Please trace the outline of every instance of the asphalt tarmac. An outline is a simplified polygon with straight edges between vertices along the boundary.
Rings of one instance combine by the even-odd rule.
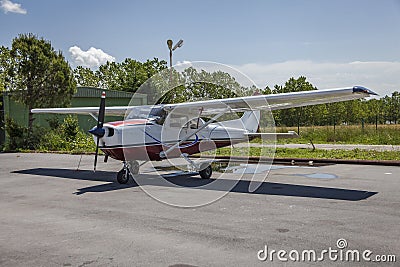
[[[215,169],[213,177],[218,177],[219,184],[204,189],[195,187],[206,183],[196,175],[170,175],[177,172],[160,167],[160,173],[171,183],[178,183],[179,187],[158,183],[164,179],[151,168],[144,165],[138,179],[142,187],[133,182],[122,186],[115,182],[115,174],[121,167],[121,163],[111,160],[107,164],[100,162],[97,173],[92,172],[93,156],[46,154],[1,154],[0,156],[0,266],[272,266],[291,265],[295,266],[324,265],[336,266],[343,261],[350,266],[376,265],[377,256],[390,262],[380,263],[379,266],[397,266],[400,259],[400,167],[358,165],[290,166],[273,166],[266,180],[253,192],[249,192],[249,181],[247,176],[236,184],[226,196],[224,185],[244,173],[252,172],[253,166],[239,166],[222,176]],[[207,202],[205,206],[188,208],[174,207],[168,204],[185,206],[196,205],[197,201]],[[359,251],[360,261],[353,260],[348,250]],[[207,204],[213,196],[220,196],[219,200]],[[258,175],[265,175],[261,167]],[[311,251],[317,254],[314,260]]]

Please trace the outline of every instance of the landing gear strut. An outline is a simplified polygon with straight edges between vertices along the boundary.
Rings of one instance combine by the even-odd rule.
[[[123,184],[129,183],[128,182],[131,175],[135,175],[139,173],[139,163],[136,161],[131,161],[125,162],[124,160],[123,164],[123,168],[117,173],[117,179],[118,183]]]

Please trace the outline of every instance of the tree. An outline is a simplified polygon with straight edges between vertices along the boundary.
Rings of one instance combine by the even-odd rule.
[[[172,82],[169,84],[169,71],[161,73],[153,78],[160,84],[157,85],[158,103],[171,103],[190,102],[209,99],[220,99],[246,95],[251,95],[250,90],[255,90],[255,88],[249,88],[241,86],[229,73],[221,71],[208,72],[204,70],[198,70],[193,67],[189,67],[180,72],[172,69]]]
[[[100,66],[98,70],[94,71],[79,66],[74,71],[76,81],[79,85],[88,86],[95,86],[113,90],[119,90],[131,92],[136,92],[140,88],[140,93],[148,94],[148,103],[175,103],[203,99],[226,98],[241,95],[251,94],[255,89],[242,87],[232,76],[227,73],[221,71],[209,72],[203,70],[199,71],[192,67],[187,68],[181,72],[172,69],[171,72],[167,69],[167,62],[156,58],[142,62],[128,58],[121,63],[109,62]],[[170,82],[170,73],[173,78],[173,83]]]
[[[13,99],[26,105],[29,110],[29,119],[28,124],[29,130],[32,130],[33,121],[34,119],[30,109],[36,108],[57,107],[62,107],[70,104],[71,99],[76,89],[76,85],[71,68],[63,56],[61,52],[56,52],[50,42],[31,34],[22,34],[13,40],[10,54],[13,59],[13,63],[8,68],[8,74],[10,78],[9,89],[12,93]]]
[[[76,81],[79,86],[94,87],[99,87],[100,85],[100,79],[97,74],[90,69],[91,68],[87,68],[80,66],[79,66],[73,71],[74,73],[74,77]]]
[[[148,79],[152,77],[155,74],[166,69],[167,69],[167,62],[164,60],[159,60],[158,58],[154,58],[151,60],[148,59],[145,63],[144,61],[143,66],[146,72],[147,76]]]
[[[400,92],[396,91],[393,91],[391,99],[393,100],[391,101],[392,107],[392,111],[391,111],[394,123],[397,124],[400,117]]]
[[[385,123],[388,122],[391,124],[392,122],[393,117],[392,116],[392,100],[390,96],[386,95],[385,97],[381,98],[382,104],[382,111]]]
[[[0,49],[0,110],[4,109],[3,108],[3,92],[5,91],[6,85],[9,79],[6,77],[8,77],[7,72],[8,66],[11,64],[12,60],[9,49],[7,47],[1,46]],[[3,116],[0,116],[0,125],[3,125]]]
[[[138,61],[131,59],[126,59],[121,63],[119,65],[120,70],[119,77],[120,89],[127,91],[136,91],[148,78],[148,74],[146,69],[142,63]]]
[[[79,65],[74,71],[75,81],[82,86],[88,86],[99,87],[111,90],[117,90],[134,92],[148,79],[158,72],[166,69],[166,61],[160,60],[156,58],[147,61],[143,63],[127,57],[123,62],[119,63],[115,62],[108,62],[100,66],[98,70],[94,71],[89,68],[85,68]]]
[[[313,107],[297,107],[299,108],[294,108],[279,110],[273,112],[277,125],[293,126],[302,124],[306,123],[304,114],[314,114],[317,108]],[[296,79],[292,77],[286,82],[284,86],[275,85],[272,90],[268,87],[264,89],[263,93],[270,93],[274,94],[295,92],[304,91],[316,90],[317,88],[313,86],[310,82],[306,81],[306,77],[302,76]],[[311,120],[315,121],[314,116]]]
[[[2,92],[5,90],[8,79],[7,80],[8,75],[7,74],[7,70],[9,67],[12,61],[12,59],[10,55],[10,51],[7,47],[1,46],[0,49],[0,92]]]

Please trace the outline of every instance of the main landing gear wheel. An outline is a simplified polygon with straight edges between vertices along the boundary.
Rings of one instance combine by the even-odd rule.
[[[202,166],[201,171],[200,169],[199,173],[201,177],[201,178],[206,179],[210,179],[212,175],[212,170],[211,165],[209,165],[206,167]]]

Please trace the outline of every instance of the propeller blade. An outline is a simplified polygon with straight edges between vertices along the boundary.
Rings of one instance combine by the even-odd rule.
[[[94,172],[96,171],[97,161],[98,155],[99,143],[99,139],[101,138],[97,137],[97,141],[95,154],[94,165]]]
[[[96,129],[97,131],[104,132],[103,127],[105,116],[105,99],[106,95],[104,91],[103,90],[101,97],[100,105],[99,110],[98,117],[98,121]],[[97,162],[99,146],[100,137],[101,137],[105,134],[103,133],[104,134],[100,136],[100,134],[95,134],[97,137],[96,149],[94,163],[94,171],[96,171]],[[90,132],[93,134],[95,133]]]
[[[98,118],[98,122],[97,126],[98,128],[102,128],[104,122],[105,116],[105,99],[106,95],[104,91],[103,90],[101,97],[100,105],[99,110]]]

